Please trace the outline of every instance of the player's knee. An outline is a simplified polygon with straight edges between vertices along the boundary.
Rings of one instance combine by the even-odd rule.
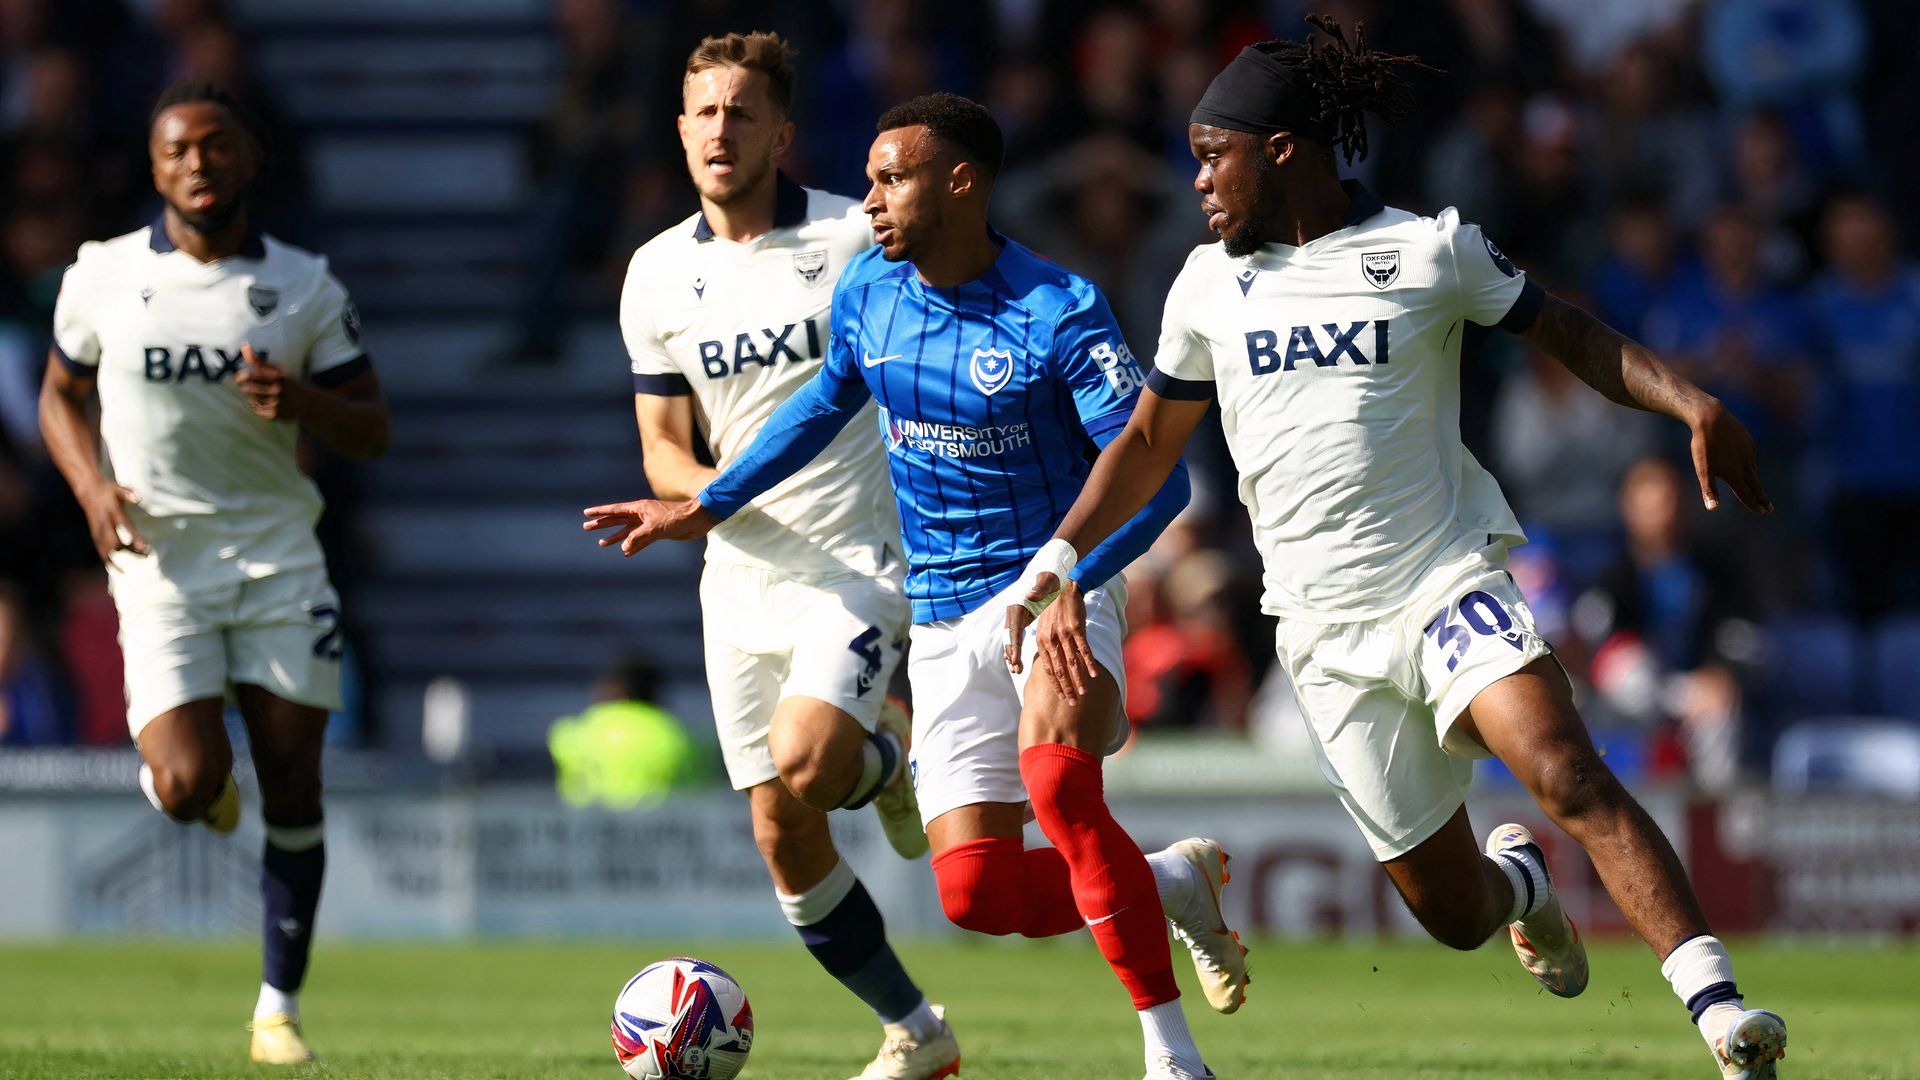
[[[832,786],[824,757],[818,747],[793,747],[776,756],[775,764],[782,781],[795,798],[815,809],[831,809],[837,804],[837,796],[845,793],[827,790]]]
[[[1010,935],[1018,932],[1020,925],[1020,907],[1018,897],[989,880],[976,880],[965,884],[954,882],[951,877],[936,874],[943,910],[947,918],[956,926],[973,932],[996,936]]]
[[[1572,820],[1612,805],[1620,789],[1617,781],[1605,763],[1591,747],[1571,747],[1548,752],[1536,768],[1531,785],[1534,797],[1544,811],[1557,822]]]
[[[219,795],[230,771],[230,763],[197,760],[162,765],[152,769],[153,791],[167,814],[182,821],[192,821],[204,816]]]

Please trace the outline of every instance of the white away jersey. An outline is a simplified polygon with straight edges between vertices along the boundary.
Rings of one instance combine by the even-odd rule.
[[[107,241],[85,243],[64,276],[55,311],[55,349],[60,360],[76,371],[96,376],[107,463],[115,480],[141,497],[131,516],[154,548],[150,569],[177,589],[189,591],[323,563],[312,529],[323,505],[317,490],[296,464],[297,424],[263,419],[250,410],[232,377],[242,367],[241,344],[250,343],[261,358],[321,386],[336,386],[368,367],[354,307],[322,257],[256,233],[235,256],[205,264],[174,248],[158,219],[153,225]],[[122,567],[135,557],[123,552],[114,561]]]
[[[802,187],[781,174],[774,229],[745,245],[718,238],[699,213],[641,246],[631,261],[621,303],[621,325],[638,394],[692,395],[700,425],[722,469],[738,456],[778,406],[816,375],[828,349],[830,304],[842,270],[872,242],[868,219],[854,200]],[[794,575],[875,574],[892,559],[885,551],[898,548],[899,529],[875,407],[870,402],[817,458],[708,534],[707,560],[778,569]]]
[[[1525,539],[1497,484],[1462,445],[1459,429],[1459,352],[1464,320],[1523,331],[1537,314],[1543,296],[1481,232],[1450,208],[1431,218],[1385,207],[1357,183],[1346,183],[1354,205],[1345,227],[1300,247],[1268,245],[1246,259],[1230,259],[1217,243],[1193,251],[1170,292],[1151,387],[1164,397],[1197,400],[1218,394],[1226,436],[1265,566],[1263,607],[1271,614],[1325,624],[1377,618],[1406,600],[1430,566],[1502,536],[1516,545]]]

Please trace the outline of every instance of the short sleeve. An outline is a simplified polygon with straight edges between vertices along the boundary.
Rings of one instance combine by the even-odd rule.
[[[1212,353],[1205,341],[1194,329],[1191,322],[1192,305],[1185,300],[1190,278],[1200,254],[1197,250],[1170,290],[1164,310],[1153,370],[1148,376],[1147,385],[1160,397],[1176,400],[1205,400],[1214,396],[1215,373],[1212,364]]]
[[[330,388],[344,384],[372,367],[361,340],[362,330],[358,311],[344,287],[331,273],[325,273],[316,304],[316,324],[308,355],[307,378],[317,385]]]
[[[61,361],[76,372],[91,375],[100,362],[101,344],[92,314],[95,309],[89,280],[90,276],[83,247],[80,261],[67,268],[63,276],[54,312],[53,340],[55,353]]]
[[[636,393],[664,396],[685,396],[691,394],[691,386],[683,373],[677,369],[659,337],[653,320],[645,309],[644,297],[646,287],[630,268],[623,289],[620,310],[620,328],[629,359]]]
[[[1051,354],[1055,372],[1070,393],[1084,431],[1093,439],[1126,425],[1146,379],[1128,347],[1107,302],[1097,287],[1085,282],[1056,322]]]
[[[1531,326],[1540,309],[1544,295],[1481,230],[1476,223],[1458,221],[1457,211],[1448,209],[1442,218],[1458,224],[1447,232],[1450,243],[1461,315],[1482,327],[1495,325],[1514,333],[1523,332]]]

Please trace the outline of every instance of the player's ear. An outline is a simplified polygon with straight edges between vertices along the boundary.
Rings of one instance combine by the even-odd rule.
[[[1277,132],[1263,139],[1261,150],[1272,165],[1282,165],[1293,156],[1296,150],[1296,144],[1291,134],[1286,132]]]
[[[963,160],[956,163],[950,172],[949,183],[950,194],[956,198],[965,198],[976,190],[979,180],[978,168],[972,162]]]
[[[777,159],[786,153],[791,146],[795,133],[795,124],[789,119],[783,119],[775,133],[772,145],[772,156]]]

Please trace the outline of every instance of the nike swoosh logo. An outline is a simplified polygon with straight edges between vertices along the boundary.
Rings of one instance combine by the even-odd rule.
[[[870,368],[887,362],[896,359],[901,358],[904,354],[893,354],[876,358],[866,353],[863,357],[864,366]]]
[[[1086,920],[1086,924],[1090,927],[1105,923],[1115,918],[1128,909],[1124,907],[1107,915],[1092,919]]]

